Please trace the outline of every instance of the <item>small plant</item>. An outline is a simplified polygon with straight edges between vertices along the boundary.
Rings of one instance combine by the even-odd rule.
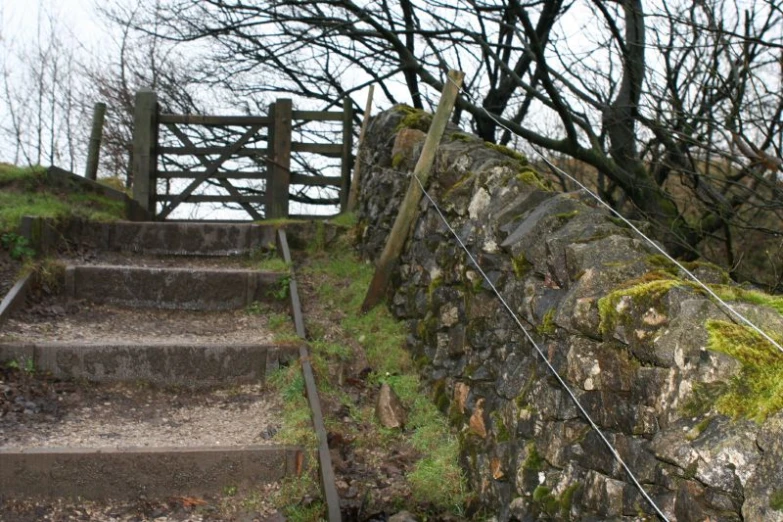
[[[0,243],[9,253],[12,258],[18,260],[24,260],[33,257],[35,252],[30,246],[28,239],[23,236],[12,232],[8,232],[0,236]]]
[[[29,375],[33,375],[36,371],[34,362],[33,358],[26,358],[24,357],[20,359],[13,359],[5,363],[6,368],[16,370],[22,371]]]
[[[290,280],[290,276],[286,275],[278,280],[277,287],[271,289],[267,292],[267,296],[271,297],[277,300],[285,300],[288,296]]]
[[[226,496],[232,496],[230,497],[236,496],[238,490],[237,486],[233,485],[228,485],[223,488],[223,494]]]

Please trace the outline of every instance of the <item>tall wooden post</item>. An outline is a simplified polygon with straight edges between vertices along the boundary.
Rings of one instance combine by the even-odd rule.
[[[106,104],[102,102],[97,102],[94,106],[91,133],[88,148],[87,164],[85,170],[85,177],[92,180],[96,180],[99,163],[100,147],[102,139],[102,132],[105,119],[106,108]]]
[[[279,99],[274,103],[270,105],[269,114],[272,121],[269,130],[269,160],[266,194],[266,206],[265,219],[287,218],[289,214],[289,197],[291,146],[292,122],[292,99]]]
[[[145,89],[138,92],[135,97],[134,128],[132,163],[133,187],[133,198],[138,202],[140,206],[154,216],[156,212],[155,203],[157,159],[157,120],[158,108],[157,97],[154,91]]]
[[[361,308],[362,312],[366,312],[372,308],[383,298],[394,268],[398,260],[413,224],[416,219],[419,203],[423,194],[421,185],[426,185],[438,147],[461,86],[465,74],[459,71],[451,70],[448,74],[448,80],[444,86],[439,104],[433,118],[420,156],[415,167],[409,186],[380,258],[377,263],[375,272]]]
[[[342,178],[341,182],[340,199],[340,211],[345,212],[348,207],[349,194],[351,181],[351,175],[353,162],[352,147],[352,142],[353,134],[352,130],[353,120],[353,105],[350,96],[345,96],[343,106],[343,143],[341,167],[341,174]]]
[[[371,85],[369,90],[362,122],[354,165],[353,176],[350,188],[347,206],[347,212],[354,212],[357,203],[361,180],[361,153],[367,125],[371,115],[374,90],[375,85]]]

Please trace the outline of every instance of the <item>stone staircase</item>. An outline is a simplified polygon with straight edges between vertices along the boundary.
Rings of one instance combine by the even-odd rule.
[[[245,309],[256,301],[283,308],[277,297],[288,274],[254,270],[249,255],[274,246],[275,230],[266,226],[239,224],[121,222],[81,226],[81,241],[98,248],[64,257],[65,269],[61,293],[42,304],[18,312],[0,328],[0,360],[31,361],[35,372],[47,372],[70,383],[50,401],[32,405],[18,420],[0,419],[0,497],[24,497],[105,499],[151,498],[178,495],[203,495],[270,482],[301,472],[303,454],[300,448],[277,444],[271,439],[280,426],[280,400],[263,385],[268,373],[298,357],[297,346],[275,344],[263,314],[248,314]]]

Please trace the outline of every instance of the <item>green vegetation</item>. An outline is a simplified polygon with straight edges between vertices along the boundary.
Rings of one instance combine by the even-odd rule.
[[[599,330],[603,333],[608,333],[615,327],[622,318],[628,315],[618,311],[618,306],[623,298],[627,297],[636,302],[642,302],[647,309],[668,292],[672,288],[684,285],[683,281],[655,273],[651,273],[639,280],[630,282],[630,286],[618,289],[599,299],[598,306],[600,319]]]
[[[358,219],[353,212],[344,212],[334,217],[329,220],[330,223],[339,227],[347,228],[351,228],[355,227],[358,223]]]
[[[405,159],[405,155],[403,153],[397,152],[393,157],[391,163],[391,165],[393,169],[397,169],[401,166]]]
[[[783,511],[783,490],[776,490],[771,494],[770,498],[770,502],[769,504],[771,509],[778,511]]]
[[[450,139],[451,141],[472,142],[478,141],[478,138],[469,134],[464,133],[460,132],[455,132],[450,135]]]
[[[769,416],[783,408],[783,355],[757,332],[745,326],[718,320],[710,320],[705,324],[709,335],[708,349],[729,355],[739,361],[742,365],[741,372],[727,383],[729,385],[716,397],[714,405],[717,411],[733,418],[747,418],[761,423]],[[773,336],[776,341],[781,342],[781,337]]]
[[[523,469],[534,471],[538,471],[543,470],[545,466],[545,462],[538,452],[534,442],[529,442],[526,447],[527,456],[523,464]]]
[[[547,181],[543,180],[538,173],[531,169],[527,168],[516,174],[516,179],[524,184],[529,185],[544,191],[551,191],[552,189],[551,184]]]
[[[397,126],[395,132],[405,128],[416,129],[427,133],[432,122],[432,114],[431,114],[419,109],[404,105],[398,105],[394,108],[405,115]]]
[[[124,217],[125,207],[123,202],[109,199],[94,193],[71,191],[62,192],[47,186],[45,170],[39,167],[22,168],[0,163],[0,233],[6,233],[15,230],[23,216],[35,216],[58,219],[66,219],[72,217],[84,218],[99,221],[113,221]]]
[[[554,319],[556,312],[556,308],[552,308],[547,311],[542,319],[542,323],[537,326],[536,331],[541,335],[552,335],[556,332],[557,326],[554,321]]]
[[[458,440],[449,430],[447,419],[437,408],[431,399],[421,392],[421,384],[415,371],[409,354],[404,348],[406,332],[405,325],[395,320],[386,307],[378,306],[366,314],[359,314],[359,310],[373,273],[372,266],[357,260],[349,247],[343,243],[330,251],[313,255],[305,271],[306,276],[321,282],[317,288],[318,299],[330,309],[340,311],[339,327],[361,347],[372,371],[367,381],[374,387],[386,382],[395,392],[409,411],[406,433],[382,428],[373,421],[374,409],[369,407],[359,412],[352,406],[352,415],[362,420],[365,425],[375,425],[376,434],[363,433],[371,445],[408,444],[422,456],[407,477],[413,497],[419,502],[441,509],[460,511],[465,499],[465,480],[458,465]],[[313,343],[313,355],[326,363],[327,359],[345,360],[351,356],[350,352],[324,339],[316,339]]]
[[[551,517],[558,516],[562,517],[566,520],[570,519],[569,517],[574,495],[581,485],[578,484],[572,484],[565,489],[562,494],[558,497],[552,494],[550,488],[542,485],[537,486],[533,493],[532,498],[534,505],[543,513]]]
[[[523,251],[520,254],[512,258],[512,264],[514,273],[517,279],[522,279],[533,269],[533,265],[528,261]]]
[[[30,246],[28,239],[13,232],[7,232],[7,233],[0,235],[0,245],[9,252],[12,259],[23,261],[34,256],[35,252]]]
[[[521,163],[522,167],[523,166],[527,165],[527,158],[522,154],[514,150],[502,145],[489,142],[484,142],[485,147],[498,152],[504,155]]]

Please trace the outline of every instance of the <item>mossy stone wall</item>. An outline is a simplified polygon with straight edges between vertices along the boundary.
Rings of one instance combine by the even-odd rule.
[[[457,130],[447,131],[438,153],[428,190],[489,277],[540,345],[544,356],[558,371],[664,513],[673,521],[783,521],[783,413],[773,408],[751,408],[753,415],[743,415],[741,389],[755,402],[778,404],[758,395],[766,391],[779,395],[781,387],[765,386],[766,371],[783,371],[782,356],[756,337],[732,330],[731,339],[715,340],[731,318],[674,268],[664,263],[652,247],[580,193],[557,193],[524,159]],[[542,360],[448,232],[431,205],[424,202],[387,298],[393,313],[410,324],[409,346],[434,399],[460,434],[462,463],[476,499],[470,509],[486,509],[500,520],[656,520],[653,511],[559,385]],[[397,108],[377,115],[368,128],[358,217],[362,228],[361,252],[370,261],[380,254],[410,179],[409,172],[394,168],[390,150],[409,113]],[[763,328],[777,335],[783,332],[779,301],[725,287],[725,274],[709,264],[692,268]],[[747,356],[736,356],[743,346],[725,346],[733,339],[753,344]],[[393,162],[398,166],[415,165],[415,157]]]

